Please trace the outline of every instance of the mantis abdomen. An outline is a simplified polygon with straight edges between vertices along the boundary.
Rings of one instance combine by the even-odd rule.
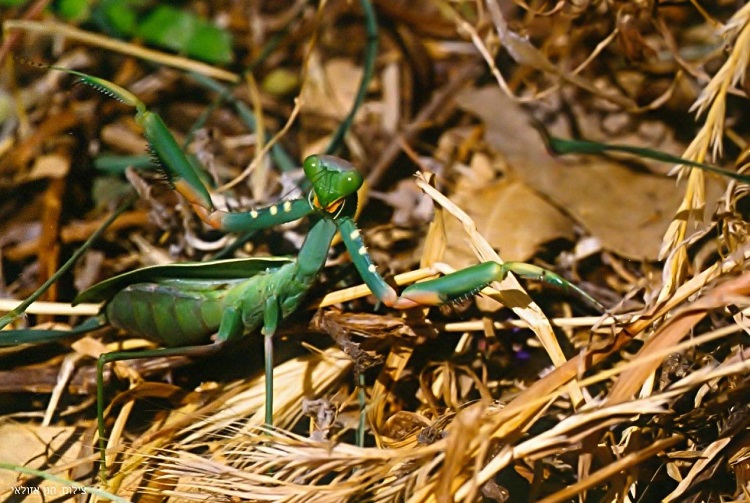
[[[227,295],[232,287],[247,280],[165,280],[160,282],[132,284],[118,292],[109,302],[106,307],[106,318],[112,325],[168,347],[205,344],[210,342],[210,337],[218,330],[226,304]]]

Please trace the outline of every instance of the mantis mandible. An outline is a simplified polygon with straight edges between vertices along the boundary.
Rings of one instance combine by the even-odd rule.
[[[303,162],[303,170],[312,187],[306,197],[240,213],[227,212],[215,209],[208,190],[161,118],[148,110],[140,100],[128,91],[108,81],[72,70],[52,67],[75,75],[84,83],[136,109],[136,120],[174,189],[186,199],[200,218],[212,228],[233,232],[264,228],[306,217],[312,220],[312,226],[296,258],[252,258],[146,267],[108,279],[82,292],[72,303],[105,302],[100,315],[73,330],[78,334],[108,324],[161,344],[161,349],[101,354],[97,363],[97,424],[103,471],[105,446],[103,372],[106,364],[122,360],[174,355],[204,355],[216,351],[228,341],[252,334],[259,328],[264,338],[265,376],[265,422],[272,424],[273,368],[273,336],[282,320],[300,307],[306,294],[324,265],[335,234],[339,233],[362,280],[383,304],[394,309],[441,305],[476,293],[493,281],[500,281],[509,273],[545,282],[575,293],[597,306],[602,306],[578,287],[546,269],[520,262],[481,263],[442,277],[409,286],[399,295],[379,274],[368,253],[354,218],[357,202],[357,191],[363,183],[362,175],[347,161],[330,155],[312,155]],[[0,346],[50,341],[72,334],[64,331],[18,330],[0,332]]]

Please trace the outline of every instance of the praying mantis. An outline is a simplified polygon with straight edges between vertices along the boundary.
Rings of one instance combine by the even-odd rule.
[[[398,294],[380,275],[367,250],[354,218],[357,202],[357,192],[363,183],[363,177],[352,164],[343,159],[328,155],[313,155],[304,160],[303,170],[312,187],[306,197],[244,212],[228,212],[215,209],[209,191],[161,118],[151,111],[131,92],[106,80],[68,69],[51,67],[75,75],[83,83],[135,108],[135,118],[172,187],[187,200],[201,220],[214,229],[231,232],[265,228],[303,218],[311,219],[311,227],[295,259],[276,257],[225,260],[146,267],[110,278],[80,293],[72,303],[105,302],[100,314],[73,331],[79,333],[107,324],[148,339],[163,347],[159,349],[101,354],[97,362],[97,420],[99,444],[104,462],[104,369],[107,364],[122,360],[175,355],[205,355],[216,351],[229,341],[254,334],[259,328],[264,340],[265,376],[265,422],[270,425],[273,419],[273,337],[280,323],[303,304],[305,296],[325,264],[334,236],[339,233],[362,280],[385,306],[396,309],[441,305],[476,294],[491,282],[502,280],[509,273],[551,284],[581,296],[596,306],[602,306],[584,291],[551,271],[529,264],[517,262],[484,262],[442,277],[411,285]],[[0,331],[0,346],[51,341],[69,334],[57,331]]]

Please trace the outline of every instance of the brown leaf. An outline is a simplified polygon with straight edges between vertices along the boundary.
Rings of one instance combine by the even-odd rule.
[[[661,240],[679,205],[681,194],[674,179],[640,173],[615,162],[598,158],[587,158],[573,163],[553,158],[548,154],[538,132],[530,125],[530,116],[493,86],[465,91],[457,97],[459,105],[482,119],[486,128],[485,140],[504,156],[513,173],[578,221],[594,236],[600,239],[605,248],[628,258],[656,260]]]
[[[0,459],[4,462],[44,470],[49,457],[59,457],[66,460],[71,461],[81,456],[83,447],[77,440],[81,434],[80,429],[73,427],[57,427],[33,425],[22,425],[11,423],[0,425]],[[4,494],[31,495],[33,490],[37,498],[41,495],[47,495],[46,500],[53,500],[64,495],[73,493],[70,488],[59,483],[47,480],[35,479],[27,487],[23,482],[29,478],[10,471],[0,470],[0,488],[8,489],[15,488],[9,493]],[[55,474],[59,476],[70,477],[65,472]],[[40,501],[31,496],[29,500]]]
[[[506,178],[487,185],[469,188],[466,184],[459,185],[459,190],[452,197],[456,203],[473,216],[479,232],[487,239],[492,247],[499,250],[503,260],[514,261],[525,261],[531,258],[542,244],[558,238],[574,239],[574,223],[568,217],[542,197],[522,180],[513,178]],[[462,239],[449,240],[446,256],[446,261],[457,267],[464,267],[476,262],[474,255]],[[449,236],[461,236],[461,225],[456,219],[448,219],[447,232]]]
[[[332,59],[324,64],[322,68],[323,72],[319,79],[312,79],[302,89],[302,108],[304,113],[315,113],[333,117],[337,119],[343,119],[349,111],[354,100],[362,72],[361,68],[347,59]]]

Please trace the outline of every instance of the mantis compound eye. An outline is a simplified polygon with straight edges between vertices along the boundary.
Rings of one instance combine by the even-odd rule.
[[[357,192],[363,183],[362,175],[357,171],[353,171],[346,173],[342,173],[338,181],[338,190],[342,195],[344,197]]]
[[[320,159],[318,155],[312,155],[307,157],[304,161],[303,165],[303,169],[307,178],[314,182],[319,176],[322,169]]]

